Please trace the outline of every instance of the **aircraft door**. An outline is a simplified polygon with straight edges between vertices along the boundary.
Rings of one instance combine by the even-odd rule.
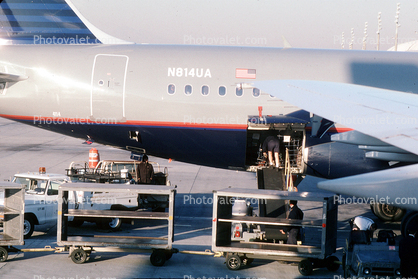
[[[91,112],[91,119],[103,124],[125,121],[125,88],[127,68],[129,57],[124,55],[118,55],[98,54],[94,58],[91,86],[91,96],[90,100]]]

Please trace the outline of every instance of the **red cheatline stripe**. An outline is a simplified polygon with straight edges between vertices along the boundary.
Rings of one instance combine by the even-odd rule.
[[[54,123],[65,124],[97,124],[120,125],[145,126],[167,127],[188,128],[195,128],[218,129],[226,129],[245,130],[248,126],[244,124],[222,124],[210,123],[206,124],[202,123],[194,123],[174,122],[152,121],[135,121],[131,120],[124,122],[113,122],[105,123],[98,121],[99,122],[85,118],[58,117],[35,117],[15,115],[10,115],[0,114],[0,117],[7,118],[12,120],[33,121],[35,125],[37,121],[40,125],[43,122],[54,124]]]

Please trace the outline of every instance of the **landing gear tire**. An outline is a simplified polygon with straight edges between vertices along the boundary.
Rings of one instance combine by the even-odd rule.
[[[164,250],[160,250],[158,249],[153,251],[150,257],[151,264],[155,266],[163,266],[166,261],[167,258],[166,253]]]
[[[77,264],[81,264],[87,261],[88,256],[86,251],[80,248],[77,248],[72,252],[70,258],[71,256],[72,261]]]
[[[413,224],[418,225],[418,212],[416,211],[411,211],[406,214],[401,223],[401,233],[403,237],[406,237],[407,235],[407,229]]]
[[[7,260],[8,256],[8,252],[6,248],[2,247],[0,247],[0,262],[5,262]]]
[[[232,270],[236,270],[240,269],[242,265],[242,261],[240,257],[238,255],[234,254],[228,254],[226,258],[226,264],[228,269]]]
[[[298,267],[298,271],[299,271],[301,275],[306,276],[310,275],[312,273],[313,269],[313,265],[311,261],[307,259],[305,259],[300,262],[299,261]]]
[[[34,231],[34,227],[35,223],[32,217],[28,216],[25,216],[24,219],[24,226],[23,231],[24,239],[29,239],[32,235]]]
[[[391,205],[379,203],[374,203],[376,204],[371,205],[373,213],[380,219],[383,221],[390,221],[394,222],[402,220],[406,212],[406,210]]]

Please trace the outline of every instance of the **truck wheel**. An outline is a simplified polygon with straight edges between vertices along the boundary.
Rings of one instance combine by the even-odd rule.
[[[77,264],[81,264],[85,262],[87,259],[87,252],[80,248],[76,248],[71,254],[71,258],[73,262]]]
[[[340,266],[340,264],[335,262],[337,262],[340,260],[335,256],[331,256],[326,258],[326,267],[329,271],[334,272],[338,270]]]
[[[157,266],[163,266],[166,260],[166,255],[165,251],[160,249],[157,249],[153,251],[150,257],[150,262],[151,260],[152,265]]]
[[[393,222],[402,220],[402,219],[406,212],[406,210],[391,205],[379,203],[375,203],[373,206],[374,209],[373,212],[377,217],[383,221],[391,221]]]
[[[6,248],[2,247],[0,247],[0,262],[5,262],[7,260],[8,256],[8,250],[7,252]]]
[[[226,258],[226,264],[228,269],[232,270],[236,270],[240,269],[240,268],[242,264],[241,258],[238,255],[234,254],[228,254]]]
[[[311,274],[313,270],[313,266],[311,261],[307,259],[305,259],[300,262],[299,261],[298,268],[299,272],[304,276],[307,276]]]
[[[23,231],[24,239],[28,239],[32,236],[34,229],[34,222],[33,218],[29,216],[25,216],[24,219],[24,224]]]
[[[105,229],[113,231],[118,231],[120,228],[122,224],[122,219],[118,218],[114,218],[108,219],[99,220],[100,224],[97,225],[103,229]]]

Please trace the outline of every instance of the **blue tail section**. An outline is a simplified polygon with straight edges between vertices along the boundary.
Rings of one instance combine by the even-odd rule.
[[[0,0],[0,44],[96,44],[101,42],[87,27],[66,2],[65,0]]]

